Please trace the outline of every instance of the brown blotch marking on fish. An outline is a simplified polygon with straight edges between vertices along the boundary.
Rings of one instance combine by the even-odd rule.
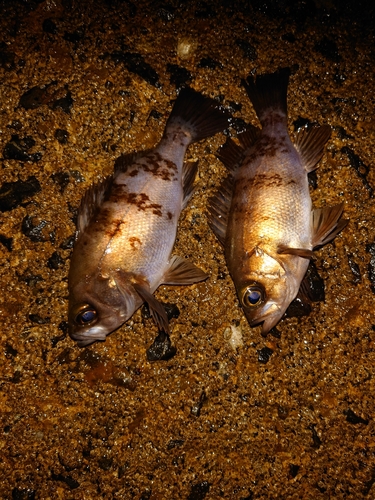
[[[115,185],[110,197],[110,202],[115,203],[121,203],[133,205],[137,207],[139,211],[144,211],[151,210],[156,215],[162,216],[161,210],[162,206],[159,204],[154,203],[150,203],[150,199],[148,195],[144,193],[127,192],[125,186],[116,184],[118,185]]]
[[[258,174],[252,178],[244,178],[239,181],[239,187],[242,189],[248,189],[256,187],[279,187],[283,185],[293,184],[297,183],[292,179],[286,179],[279,174],[275,173],[270,175],[268,174]]]
[[[173,214],[172,213],[168,211],[167,214],[168,219],[171,220],[173,216]]]
[[[141,240],[139,238],[135,237],[130,237],[129,240],[131,247],[135,250],[137,250],[142,244]]]
[[[111,221],[110,225],[106,227],[105,228],[105,234],[106,234],[111,238],[115,237],[117,233],[121,232],[121,227],[124,223],[125,225],[125,221],[121,219],[116,219],[112,221]]]
[[[175,163],[169,160],[162,158],[159,153],[154,152],[147,155],[140,164],[144,171],[148,172],[152,174],[156,177],[160,178],[165,181],[177,180],[178,169]]]

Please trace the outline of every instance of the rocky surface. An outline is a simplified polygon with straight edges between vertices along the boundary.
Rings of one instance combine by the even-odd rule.
[[[0,149],[1,163],[0,206],[1,297],[0,370],[0,497],[4,499],[219,499],[355,499],[375,497],[375,318],[374,314],[375,266],[374,74],[375,48],[373,8],[364,2],[313,1],[255,2],[159,1],[2,0],[1,4],[0,81]],[[152,147],[159,139],[179,87],[186,83],[223,103],[236,117],[228,133],[235,135],[245,121],[257,124],[255,114],[239,81],[250,73],[269,72],[286,65],[292,69],[288,98],[290,131],[308,123],[331,124],[333,132],[311,190],[315,206],[344,202],[349,225],[334,242],[318,251],[314,267],[326,286],[322,296],[320,279],[317,293],[324,301],[310,303],[310,315],[289,314],[265,340],[257,328],[250,329],[239,306],[220,246],[208,228],[205,205],[226,172],[214,154],[225,139],[224,133],[189,148],[188,158],[199,158],[197,191],[181,218],[175,253],[188,257],[211,275],[207,281],[190,287],[160,287],[156,295],[180,313],[172,315],[170,339],[160,337],[151,319],[141,310],[105,341],[80,350],[67,334],[67,279],[77,208],[87,186],[110,173],[119,154]]]

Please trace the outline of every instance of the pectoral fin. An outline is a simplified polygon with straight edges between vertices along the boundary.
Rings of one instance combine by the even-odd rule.
[[[319,208],[312,210],[312,219],[313,235],[312,244],[314,248],[324,245],[334,239],[337,235],[347,224],[349,220],[341,219],[340,218],[343,212],[344,204],[340,204],[332,207]]]
[[[170,265],[162,279],[161,283],[172,285],[189,285],[206,279],[209,276],[196,266],[187,260],[181,257],[177,256],[172,256],[170,261]]]
[[[287,254],[296,255],[304,258],[308,258],[309,259],[314,257],[314,255],[313,250],[301,248],[292,248],[285,245],[280,244],[277,249],[277,253],[280,254]]]
[[[317,127],[313,127],[308,129],[304,129],[298,133],[295,144],[295,146],[301,156],[303,164],[307,172],[311,172],[317,168],[317,164],[323,155],[323,149],[325,144],[329,138],[331,133],[331,127],[327,125]]]
[[[147,284],[146,283],[142,284],[137,283],[133,283],[133,287],[142,299],[148,304],[152,318],[153,318],[159,329],[164,331],[169,334],[170,333],[169,324],[166,312],[164,308],[160,302],[153,296]]]

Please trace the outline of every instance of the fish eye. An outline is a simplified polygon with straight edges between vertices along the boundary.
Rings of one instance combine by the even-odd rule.
[[[246,288],[243,294],[242,300],[242,304],[246,307],[248,308],[252,308],[256,307],[264,301],[264,296],[265,296],[263,287],[259,285],[251,285]]]
[[[75,321],[77,324],[81,326],[85,326],[90,324],[96,321],[98,315],[96,310],[91,306],[87,304],[86,305],[82,307],[78,314],[76,316]]]

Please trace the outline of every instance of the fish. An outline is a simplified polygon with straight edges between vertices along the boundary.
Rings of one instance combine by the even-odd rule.
[[[262,325],[263,337],[280,321],[289,305],[297,295],[315,250],[329,242],[344,228],[348,221],[342,218],[344,206],[340,204],[331,207],[313,208],[308,186],[308,173],[316,169],[332,130],[328,125],[316,126],[300,130],[293,143],[288,133],[287,122],[287,92],[290,74],[289,68],[281,68],[275,72],[246,78],[242,83],[252,103],[262,128],[248,124],[236,140],[229,138],[219,151],[218,156],[229,172],[216,193],[208,201],[208,223],[224,249],[227,266],[234,283],[239,301],[250,326]]]
[[[207,274],[186,259],[172,254],[181,209],[185,208],[194,191],[194,182],[197,171],[197,162],[184,162],[185,152],[190,144],[211,136],[228,128],[231,115],[214,100],[186,87],[180,91],[167,122],[160,142],[152,149],[120,156],[115,163],[113,174],[88,189],[83,198],[78,211],[76,237],[70,264],[68,279],[69,300],[68,309],[69,334],[81,348],[97,341],[104,341],[108,335],[125,323],[145,301],[148,305],[152,316],[160,330],[169,333],[169,323],[164,307],[152,294],[161,285],[188,285],[207,279]]]

